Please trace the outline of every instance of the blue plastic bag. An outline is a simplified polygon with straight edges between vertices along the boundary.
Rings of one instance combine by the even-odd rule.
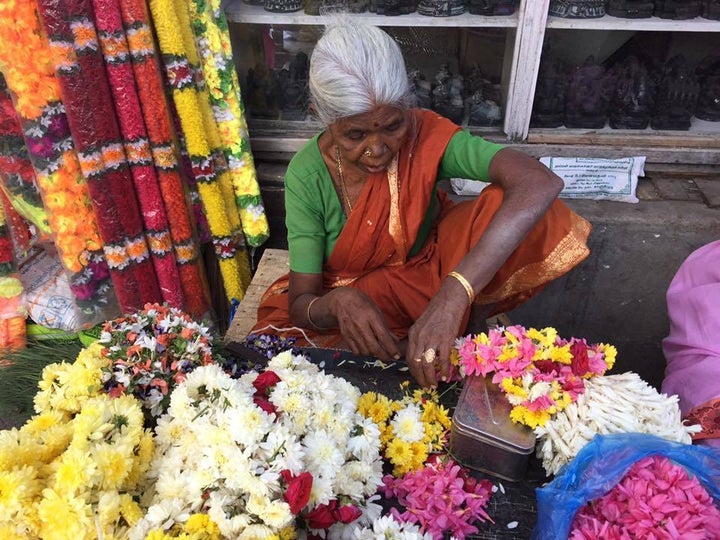
[[[575,514],[588,502],[604,495],[616,486],[635,462],[652,455],[660,455],[685,468],[690,475],[695,477],[716,500],[720,500],[720,451],[707,447],[678,443],[655,436],[638,433],[622,433],[610,435],[597,435],[579,452],[575,458],[561,469],[555,479],[547,485],[537,489],[537,522],[532,535],[533,540],[567,540]]]

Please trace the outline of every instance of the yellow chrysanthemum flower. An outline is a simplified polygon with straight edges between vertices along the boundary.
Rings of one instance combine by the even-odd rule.
[[[516,406],[511,410],[510,417],[513,422],[525,424],[526,425],[533,429],[538,426],[542,426],[550,419],[550,414],[546,411],[542,410],[536,411],[532,411],[523,406]]]
[[[568,365],[572,363],[573,356],[570,350],[570,344],[566,344],[566,345],[559,347],[554,346],[550,348],[550,359],[557,362]]]
[[[603,353],[605,362],[608,367],[608,369],[612,369],[615,363],[617,355],[617,350],[615,346],[608,344],[600,343],[600,349]]]
[[[387,458],[394,466],[393,474],[400,476],[411,470],[412,470],[412,464],[415,456],[411,444],[399,439],[393,439],[388,444],[385,453]]]

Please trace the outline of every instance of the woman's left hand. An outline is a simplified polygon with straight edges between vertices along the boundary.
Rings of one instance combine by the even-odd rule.
[[[451,371],[450,354],[458,335],[465,311],[468,307],[466,292],[459,283],[451,279],[445,282],[422,315],[409,330],[406,358],[410,372],[419,384],[424,387],[433,387],[437,385],[438,379],[445,381],[449,378]]]

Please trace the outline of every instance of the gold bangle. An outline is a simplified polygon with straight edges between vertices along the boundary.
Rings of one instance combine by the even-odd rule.
[[[306,317],[308,321],[315,329],[320,330],[326,330],[328,329],[320,326],[315,323],[311,316],[311,308],[313,304],[321,298],[320,296],[316,296],[308,303],[306,313]]]
[[[468,297],[468,304],[471,305],[475,298],[475,293],[473,288],[469,281],[461,274],[455,271],[451,271],[453,272],[448,273],[448,277],[452,277],[456,279],[462,286],[465,290]]]

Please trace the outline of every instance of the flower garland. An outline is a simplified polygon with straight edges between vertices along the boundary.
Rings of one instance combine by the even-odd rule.
[[[712,497],[695,476],[690,478],[686,470],[663,456],[649,456],[635,463],[621,481],[606,494],[582,507],[575,516],[569,536],[569,540],[598,540],[608,538],[638,539],[655,538],[690,538],[701,540],[720,538],[720,511]]]
[[[15,249],[11,234],[7,211],[10,207],[3,191],[0,188],[0,349],[5,347],[12,348],[19,348],[25,346],[25,320],[23,286],[19,278],[15,261]]]
[[[400,400],[391,400],[384,395],[373,392],[364,393],[358,404],[359,412],[374,421],[380,429],[383,456],[393,465],[393,475],[402,476],[409,472],[421,469],[431,454],[445,451],[447,435],[451,425],[451,419],[448,410],[439,403],[439,396],[436,390],[421,389],[415,390],[411,394],[406,391],[410,383],[405,383],[405,396]]]
[[[145,230],[153,266],[155,270],[163,301],[176,308],[185,309],[185,303],[172,245],[168,220],[153,163],[152,154],[133,74],[128,44],[123,27],[122,17],[117,0],[92,0],[94,16],[120,127]]]
[[[493,373],[492,381],[499,385],[512,405],[511,420],[534,428],[545,424],[551,416],[562,410],[577,399],[578,395],[584,391],[584,379],[603,374],[613,366],[617,352],[614,346],[603,344],[588,345],[584,339],[561,339],[554,328],[536,329],[526,329],[520,326],[492,329],[488,333],[466,336],[457,340],[450,360],[459,367],[461,376],[486,375]]]
[[[112,396],[131,394],[138,398],[151,418],[160,416],[168,407],[172,390],[196,367],[216,362],[212,349],[212,337],[207,327],[196,322],[188,315],[178,309],[156,304],[147,304],[143,310],[129,316],[105,322],[98,343],[104,347],[103,353],[111,362],[104,371],[103,380],[105,391]]]
[[[64,107],[60,100],[60,89],[53,69],[49,44],[44,37],[34,3],[30,2],[0,3],[0,19],[16,21],[14,25],[3,25],[0,29],[0,40],[4,44],[0,51],[0,68],[6,76],[8,87],[14,97],[16,110],[20,118],[27,146],[47,215],[47,219],[63,266],[71,273],[71,287],[78,305],[85,308],[89,324],[93,324],[107,315],[108,298],[113,294],[108,283],[107,267],[101,252],[102,244],[86,183],[80,171],[78,159],[70,134]],[[32,222],[42,230],[42,219],[36,218]]]
[[[30,221],[44,234],[49,234],[50,230],[47,213],[44,208],[35,176],[24,139],[20,122],[14,107],[11,95],[4,78],[0,72],[0,177],[2,181],[1,185],[12,198],[15,209],[26,219]]]
[[[190,0],[188,3],[194,32],[215,120],[217,124],[223,151],[227,160],[244,233],[250,246],[259,246],[269,237],[269,227],[263,204],[249,141],[235,65],[233,61],[227,21],[219,0]]]
[[[173,137],[173,129],[150,25],[145,0],[122,0],[120,7],[136,83],[159,184],[169,223],[182,288],[188,313],[199,318],[207,313],[209,304],[207,286],[203,280],[198,246],[188,208],[185,191],[177,162],[178,146]]]
[[[104,249],[121,309],[130,312],[141,308],[144,302],[160,301],[161,295],[156,276],[149,257],[148,248],[136,199],[127,195],[134,193],[132,181],[124,150],[120,142],[120,133],[94,24],[89,18],[92,13],[91,0],[70,0],[58,4],[52,0],[38,0],[39,8],[47,35],[51,37],[52,60],[55,64],[72,135],[77,147],[81,169],[87,181],[98,222],[99,229],[105,243]]]
[[[380,485],[381,471],[378,430],[374,424],[357,413],[356,404],[360,392],[346,381],[325,374],[304,358],[286,352],[274,358],[263,373],[251,372],[233,380],[216,365],[198,367],[173,392],[168,412],[158,420],[155,456],[148,475],[154,481],[151,504],[146,515],[130,533],[131,540],[146,538],[150,531],[182,523],[185,515],[200,511],[207,514],[225,538],[256,538],[292,534],[298,516],[313,530],[322,530],[341,523],[353,523],[364,514],[360,509]]]
[[[197,70],[197,56],[185,5],[167,0],[151,0],[149,3],[158,40],[163,56],[165,70],[182,128],[198,189],[204,205],[228,300],[241,300],[250,280],[249,260],[245,249],[240,245],[242,234],[238,213],[224,157],[217,154],[218,136],[205,88],[198,85],[202,80],[201,75]]]

